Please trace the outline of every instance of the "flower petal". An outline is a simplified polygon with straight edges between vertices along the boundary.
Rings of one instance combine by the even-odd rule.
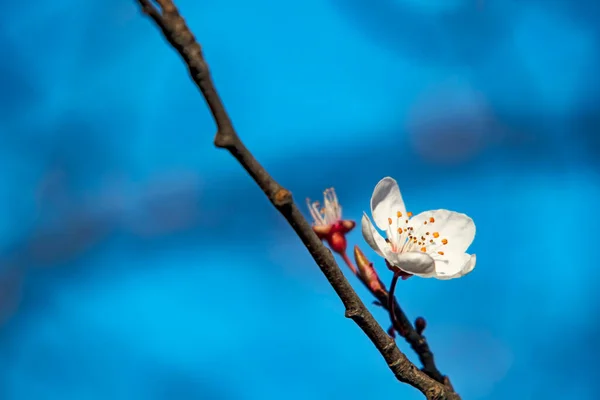
[[[392,217],[395,221],[397,212],[401,212],[404,216],[406,213],[406,209],[397,183],[392,177],[386,177],[379,181],[374,190],[371,200],[371,212],[376,225],[382,230],[387,230],[389,225],[388,218]]]
[[[398,253],[386,252],[386,258],[392,266],[394,266],[405,272],[415,275],[422,276],[427,276],[434,272],[435,272],[435,262],[431,256],[422,252],[416,252]]]
[[[366,213],[364,213],[361,222],[362,233],[365,240],[374,251],[381,256],[385,257],[384,253],[385,249],[390,247],[385,240],[373,225]]]
[[[455,264],[461,265],[457,272],[448,275],[442,274],[438,274],[437,267],[437,262],[436,265],[436,279],[446,280],[450,279],[459,278],[468,274],[474,269],[476,262],[476,254],[471,255],[466,253],[460,257],[460,261],[456,259]]]
[[[430,251],[437,251],[438,247],[446,253],[464,253],[474,240],[476,229],[473,220],[465,214],[455,212],[443,209],[438,210],[428,211],[419,214],[410,220],[408,225],[414,228],[415,236],[419,237],[426,236],[427,240],[433,239],[439,244]],[[443,244],[443,239],[447,240],[447,244]],[[433,234],[440,236],[434,239]]]

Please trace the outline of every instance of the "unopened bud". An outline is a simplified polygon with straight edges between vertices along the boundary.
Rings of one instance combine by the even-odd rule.
[[[366,257],[359,247],[355,245],[354,250],[354,255],[359,274],[362,279],[372,292],[377,293],[385,290],[373,266]]]
[[[388,335],[393,338],[396,338],[396,332],[393,326],[390,326],[387,331]]]
[[[347,241],[344,235],[340,232],[335,232],[330,234],[326,239],[331,249],[335,252],[340,254],[345,253],[347,246]]]
[[[415,328],[416,332],[421,336],[426,327],[426,321],[424,318],[420,317],[417,317],[415,321]]]

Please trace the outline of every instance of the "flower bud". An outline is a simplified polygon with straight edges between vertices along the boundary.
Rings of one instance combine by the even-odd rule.
[[[354,246],[354,255],[359,274],[363,281],[368,287],[371,291],[375,293],[380,292],[384,292],[385,290],[382,283],[377,274],[373,266],[369,261],[361,250],[358,246]]]
[[[396,337],[396,332],[394,327],[392,326],[390,326],[387,331],[388,335],[392,338],[395,339]]]
[[[331,249],[335,252],[341,254],[345,253],[347,246],[347,241],[344,235],[340,232],[334,232],[326,237],[326,239]]]

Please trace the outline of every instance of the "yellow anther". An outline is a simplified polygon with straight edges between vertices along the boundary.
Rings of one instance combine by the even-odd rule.
[[[429,222],[426,221],[424,221],[424,225],[425,225]]]
[[[409,218],[413,216],[413,213],[411,212],[407,212],[407,215]]]
[[[388,218],[388,222],[390,226],[392,223],[392,219],[390,218]]]
[[[438,254],[443,255],[444,255],[444,252],[443,251],[439,251]]]
[[[426,252],[427,248],[426,250],[426,247],[422,247],[421,250],[422,252]]]
[[[435,221],[434,217],[430,217],[429,222],[434,223]]]
[[[449,242],[448,241],[447,239],[442,239],[442,244],[445,245]]]
[[[402,214],[399,210],[397,213],[397,217],[399,218],[402,217]]]
[[[433,235],[434,238],[438,238],[439,237],[439,233],[438,232],[434,232]]]
[[[402,234],[403,232],[402,228],[398,228],[397,231],[399,234]]]

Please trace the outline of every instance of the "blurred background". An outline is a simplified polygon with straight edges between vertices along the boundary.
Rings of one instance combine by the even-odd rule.
[[[0,27],[0,398],[4,400],[189,399],[221,400],[422,398],[416,390],[396,382],[372,344],[344,314],[341,303],[295,235],[229,153],[213,148],[214,122],[181,61],[133,0],[108,0],[100,2],[30,0],[3,4]],[[600,56],[600,3],[590,0],[308,0],[300,2],[176,0],[203,47],[217,85],[243,140],[275,178],[292,191],[302,207],[305,198],[320,199],[325,188],[335,186],[347,218],[359,220],[379,179],[389,175],[398,180],[410,211],[446,208],[470,214],[479,228],[472,248],[479,262],[471,276],[451,281],[409,279],[398,286],[397,295],[411,319],[423,315],[429,323],[426,332],[441,371],[449,375],[463,399],[597,399],[600,347],[599,270],[595,253],[600,189]],[[361,245],[388,284],[391,277],[356,230],[349,243]],[[387,315],[372,305],[373,312],[387,329]],[[372,297],[350,276],[365,303]],[[399,346],[416,359],[404,341]]]

